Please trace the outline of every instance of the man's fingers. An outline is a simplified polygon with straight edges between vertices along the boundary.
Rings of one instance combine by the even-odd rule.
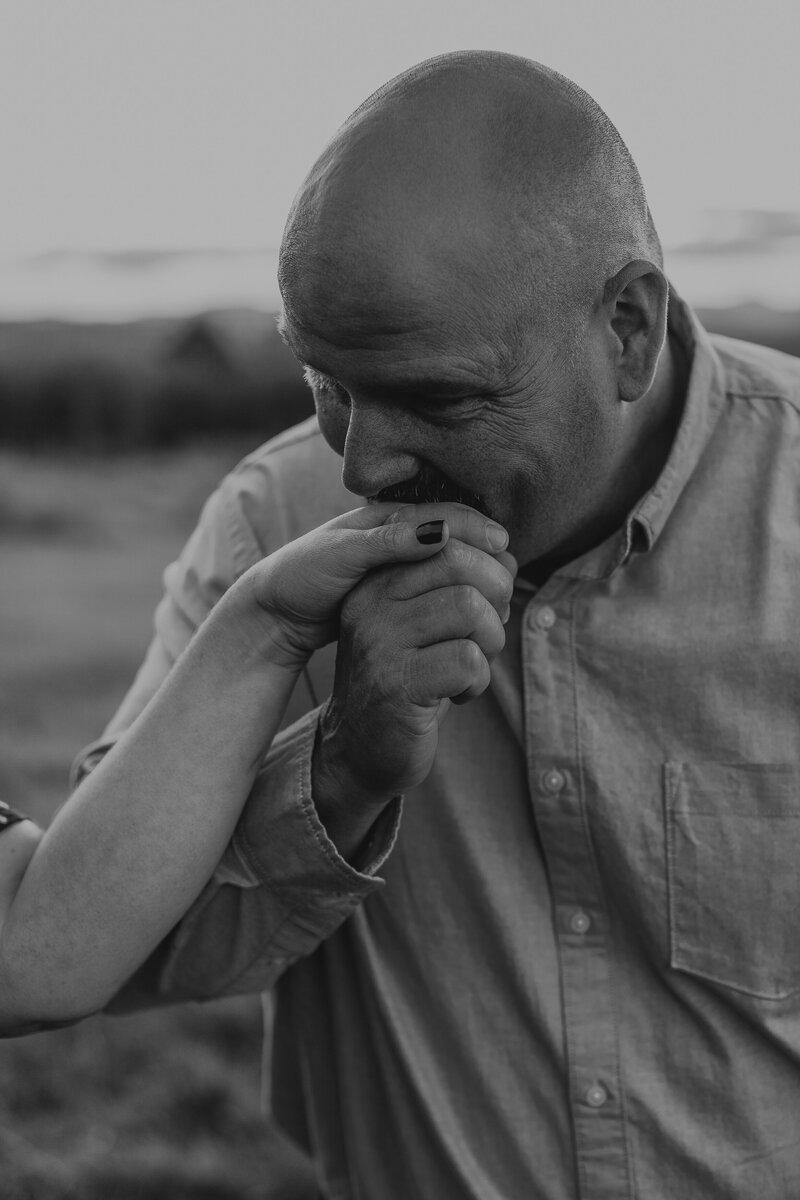
[[[513,579],[515,579],[519,569],[517,561],[513,555],[509,551],[503,551],[496,555],[496,561],[502,565],[508,572]]]
[[[475,642],[488,660],[496,657],[505,646],[505,631],[498,612],[477,589],[465,584],[446,587],[408,601],[401,606],[396,624],[396,635],[400,645],[415,649],[453,640],[467,638]]]
[[[430,706],[446,698],[457,697],[459,703],[478,696],[488,687],[491,677],[489,663],[478,645],[470,639],[457,639],[427,647],[406,658],[405,692],[412,703],[423,706]]]
[[[398,563],[385,571],[381,588],[389,600],[408,600],[440,589],[462,584],[470,585],[480,591],[502,617],[507,610],[513,591],[514,575],[500,559],[451,537],[437,555],[428,557],[427,561],[407,564]]]

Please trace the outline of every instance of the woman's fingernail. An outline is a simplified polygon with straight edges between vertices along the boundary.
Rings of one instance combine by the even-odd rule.
[[[508,543],[508,534],[503,528],[497,525],[489,525],[487,528],[487,538],[492,549],[499,552],[505,549]]]
[[[436,544],[441,542],[443,538],[443,532],[444,520],[437,520],[424,523],[417,526],[416,533],[417,540],[423,544]]]

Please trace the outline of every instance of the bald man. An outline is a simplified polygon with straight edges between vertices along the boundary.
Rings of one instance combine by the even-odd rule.
[[[309,1145],[325,1196],[374,1200],[779,1200],[800,1195],[800,940],[794,930],[800,891],[800,658],[798,496],[800,363],[764,349],[708,336],[669,286],[640,178],[616,130],[587,94],[551,70],[510,55],[465,52],[431,60],[392,80],[351,116],[315,165],[293,204],[281,250],[282,331],[312,385],[318,415],[248,457],[214,494],[181,558],[168,569],[152,648],[132,690],[89,763],[133,720],[220,595],[254,560],[364,498],[418,504],[420,520],[445,521],[454,503],[482,510],[496,525],[483,544],[455,539],[430,562],[368,573],[343,604],[336,646],[312,661],[216,876],[128,996],[148,1002],[271,988],[277,1000],[275,1109]]]

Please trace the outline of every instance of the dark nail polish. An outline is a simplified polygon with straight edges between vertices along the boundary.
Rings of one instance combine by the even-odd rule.
[[[436,544],[442,542],[444,520],[438,520],[421,524],[417,527],[416,532],[417,540],[423,544]]]

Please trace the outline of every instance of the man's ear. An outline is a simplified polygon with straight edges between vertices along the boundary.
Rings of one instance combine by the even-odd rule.
[[[608,281],[604,291],[603,304],[608,313],[611,332],[615,340],[616,366],[620,399],[627,402],[635,402],[648,391],[654,380],[658,359],[665,342],[667,327],[668,283],[662,271],[655,265],[645,260],[636,260],[630,262]]]

